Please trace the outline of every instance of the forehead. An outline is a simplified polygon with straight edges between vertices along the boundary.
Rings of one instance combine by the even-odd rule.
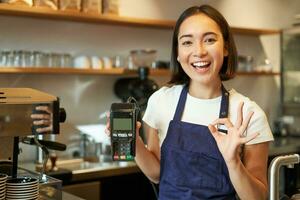
[[[185,19],[180,26],[179,31],[178,37],[185,34],[199,34],[209,32],[213,32],[219,35],[221,35],[221,33],[219,25],[212,19],[204,14],[200,14],[202,13],[194,15],[193,15]]]

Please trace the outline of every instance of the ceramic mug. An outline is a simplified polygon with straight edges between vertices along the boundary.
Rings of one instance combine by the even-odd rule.
[[[80,69],[92,68],[91,67],[91,62],[89,57],[87,56],[78,56],[74,58],[74,67]]]

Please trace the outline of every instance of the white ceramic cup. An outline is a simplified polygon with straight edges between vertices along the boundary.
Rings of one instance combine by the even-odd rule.
[[[103,64],[101,60],[98,56],[92,56],[91,58],[92,68],[95,69],[102,69],[103,68]]]
[[[80,55],[82,56],[78,56],[74,58],[74,67],[80,69],[86,69],[91,68],[91,61],[89,57],[87,56]]]

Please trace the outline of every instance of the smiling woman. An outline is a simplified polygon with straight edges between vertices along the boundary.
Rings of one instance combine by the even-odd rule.
[[[136,143],[136,162],[147,177],[154,182],[159,184],[159,199],[163,200],[174,199],[237,199],[263,199],[267,199],[267,172],[268,142],[274,140],[264,112],[257,104],[233,89],[228,91],[223,85],[222,81],[228,80],[234,77],[237,63],[237,54],[231,31],[224,17],[215,9],[206,5],[190,7],[182,13],[175,26],[173,38],[171,64],[173,74],[168,86],[163,87],[153,94],[149,99],[146,111],[143,118],[146,125],[147,147],[138,136]],[[137,135],[141,124],[137,123]]]

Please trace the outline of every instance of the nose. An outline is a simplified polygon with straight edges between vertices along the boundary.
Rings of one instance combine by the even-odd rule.
[[[207,51],[205,45],[201,43],[200,43],[196,45],[195,44],[194,56],[197,57],[202,57],[206,55],[207,53]]]

